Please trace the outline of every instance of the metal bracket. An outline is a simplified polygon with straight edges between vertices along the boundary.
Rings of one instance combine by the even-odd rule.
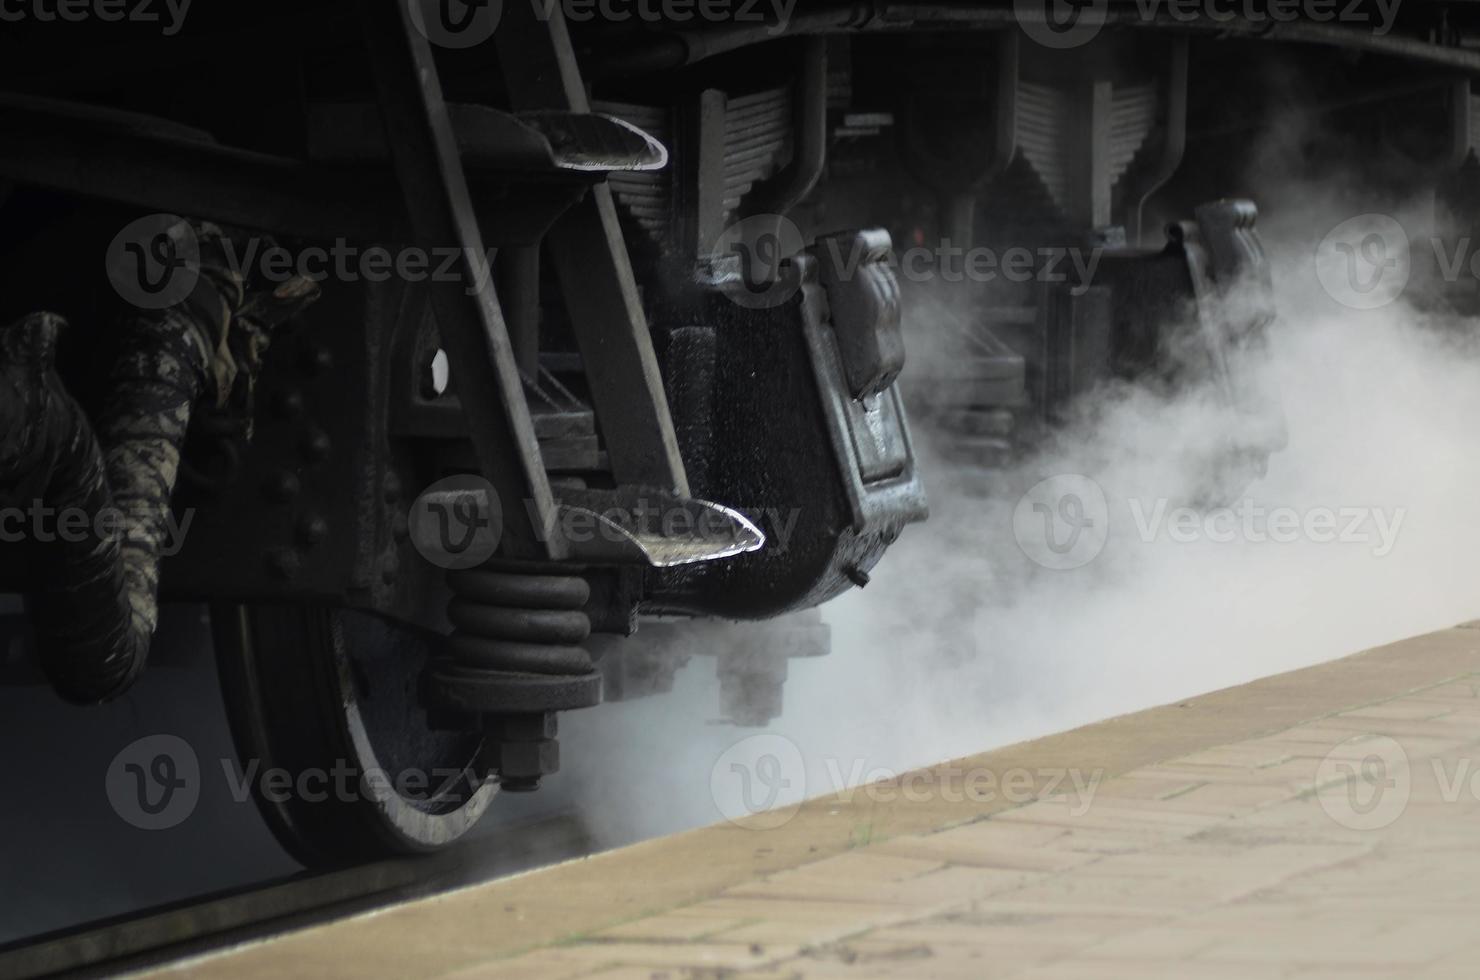
[[[1199,324],[1217,380],[1230,406],[1247,424],[1238,438],[1241,444],[1266,452],[1282,449],[1288,440],[1283,412],[1252,384],[1247,372],[1230,355],[1266,343],[1266,328],[1276,315],[1268,263],[1255,227],[1258,211],[1252,201],[1226,198],[1196,207],[1195,221],[1175,223],[1167,230],[1183,252],[1192,284]]]
[[[365,24],[387,135],[416,241],[426,249],[455,248],[457,277],[431,285],[432,302],[452,369],[460,377],[458,391],[481,472],[505,502],[506,521],[501,549],[509,557],[559,560],[568,556],[564,541],[535,533],[536,526],[551,526],[555,518],[555,503],[545,471],[510,340],[487,266],[490,260],[475,217],[457,143],[429,41],[412,25],[410,5],[394,0],[380,0],[369,7]],[[507,503],[528,500],[528,510]]]
[[[219,145],[209,134],[166,119],[56,100],[2,93],[0,103],[0,185],[12,181],[161,212],[185,215],[245,228],[262,228],[276,235],[390,244],[405,242],[410,234],[395,175],[385,166],[335,165]],[[506,127],[513,142],[501,156],[473,158],[472,163],[508,167],[521,160],[537,165],[537,170],[481,170],[472,176],[470,194],[479,214],[498,216],[486,236],[498,244],[537,242],[560,213],[586,192],[591,175],[582,171],[580,155],[526,117]],[[322,141],[320,134],[310,132],[310,142]]]
[[[464,166],[470,170],[519,173],[534,176],[560,173],[599,176],[612,170],[639,171],[660,169],[667,164],[667,149],[656,139],[626,121],[605,115],[552,111],[513,114],[477,104],[452,103],[446,106]],[[336,163],[377,162],[388,158],[391,152],[380,126],[378,106],[367,102],[316,103],[309,106],[308,149],[312,159]]]
[[[602,491],[555,487],[555,491],[568,540],[580,559],[618,564],[637,564],[660,568],[711,561],[758,550],[765,544],[765,536],[750,519],[730,508],[715,503],[647,490]],[[583,525],[578,534],[568,525],[574,520]]]
[[[662,488],[686,497],[688,483],[645,315],[609,187],[600,183],[552,228],[545,242],[555,263],[586,372],[597,419],[608,448],[613,475],[619,484]],[[504,11],[495,39],[510,96],[516,110],[555,110],[588,114],[590,107],[560,7],[537,13],[537,4],[511,4]]]

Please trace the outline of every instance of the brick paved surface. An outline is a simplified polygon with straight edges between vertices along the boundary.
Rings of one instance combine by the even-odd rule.
[[[810,803],[782,828],[755,831],[723,825],[318,928],[172,968],[170,975],[411,977],[642,980],[822,980],[826,978],[1423,977],[1480,977],[1480,630],[1459,627],[1317,667],[975,757],[942,770],[926,800],[870,792]],[[1003,775],[1016,767],[1035,772],[1030,803],[971,798],[970,772]],[[1064,768],[1081,770],[1081,789],[1049,778]],[[852,830],[865,817],[873,829],[865,845]]]

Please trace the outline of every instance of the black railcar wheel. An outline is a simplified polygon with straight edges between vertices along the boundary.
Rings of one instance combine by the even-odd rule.
[[[212,613],[222,689],[239,757],[240,770],[274,835],[293,856],[309,867],[344,865],[398,854],[428,852],[448,846],[468,833],[488,808],[498,789],[488,775],[482,734],[431,730],[417,699],[419,677],[432,649],[428,636],[365,613],[321,606],[217,605]]]

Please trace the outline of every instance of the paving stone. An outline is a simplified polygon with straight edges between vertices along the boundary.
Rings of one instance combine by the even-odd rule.
[[[1103,773],[1098,781],[1043,799],[851,803],[842,797],[805,806],[794,822],[765,836],[720,826],[596,859],[328,925],[160,972],[226,978],[316,976],[644,980],[950,980],[1115,978],[1460,977],[1480,976],[1480,933],[1471,925],[1480,897],[1480,648],[1474,631],[1453,630],[968,760],[960,765],[992,771]],[[1388,820],[1369,821],[1357,791],[1368,784],[1399,795]],[[1408,764],[1371,771],[1371,756],[1395,740]],[[846,846],[859,820],[878,831],[867,846]],[[521,928],[543,930],[544,940],[520,954]],[[703,878],[706,861],[726,870]],[[551,915],[564,931],[551,942]]]
[[[1106,980],[1110,978],[1134,978],[1144,980],[1267,980],[1284,977],[1284,971],[1278,967],[1252,964],[1225,964],[1201,961],[1193,962],[1157,959],[1117,959],[1073,958],[1033,967],[1014,975],[1025,980]]]
[[[681,910],[670,913],[640,919],[602,930],[594,934],[595,938],[608,939],[666,941],[698,939],[743,925],[748,920],[732,917],[715,917]]]

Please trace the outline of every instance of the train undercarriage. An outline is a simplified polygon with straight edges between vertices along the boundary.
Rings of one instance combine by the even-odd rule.
[[[560,713],[664,690],[685,657],[716,655],[728,719],[753,726],[779,715],[787,660],[828,650],[818,605],[867,581],[887,548],[928,510],[914,437],[981,468],[1006,465],[1112,382],[1208,386],[1227,412],[1206,460],[1209,499],[1238,491],[1286,440],[1279,406],[1246,377],[1276,311],[1258,226],[1256,136],[1274,113],[1301,111],[1324,128],[1309,155],[1361,174],[1361,186],[1431,190],[1455,236],[1475,221],[1476,18],[1459,4],[1353,7],[1369,20],[1272,19],[1268,4],[1189,13],[1111,1],[1066,22],[1055,4],[798,4],[784,16],[603,20],[562,4],[374,2],[195,10],[172,36],[147,23],[68,24],[36,17],[0,27],[0,532],[0,590],[26,595],[26,612],[3,620],[28,653],[4,664],[5,682],[44,684],[81,705],[119,697],[144,667],[159,601],[209,602],[227,710],[244,766],[422,774],[350,797],[258,799],[269,825],[294,855],[315,866],[452,844],[506,791],[530,791],[557,768]]]

